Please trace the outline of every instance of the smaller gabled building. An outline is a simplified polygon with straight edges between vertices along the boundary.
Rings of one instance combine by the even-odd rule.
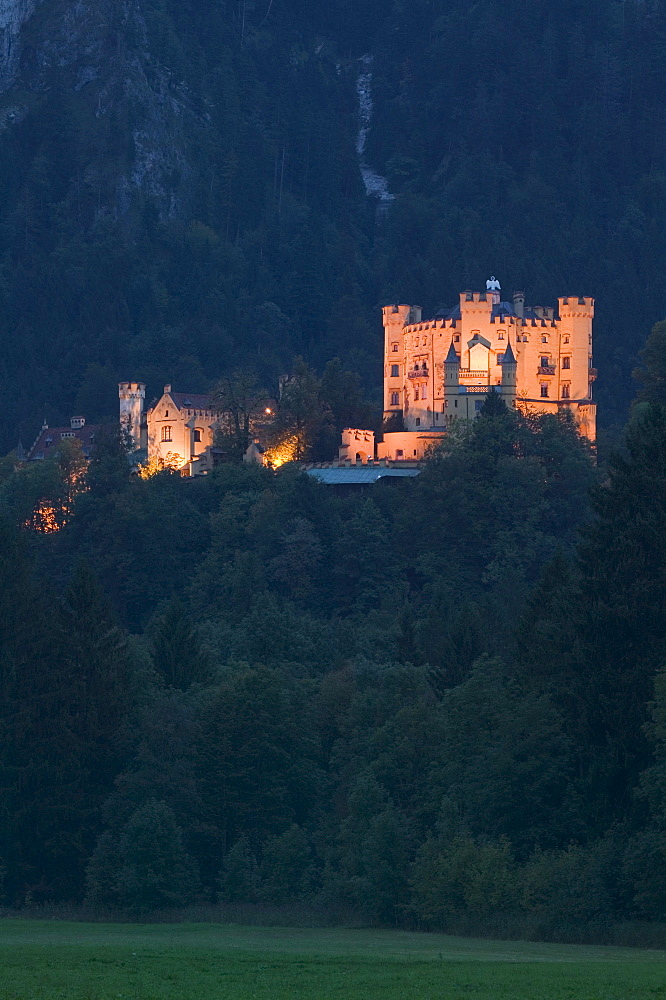
[[[212,404],[209,395],[202,394],[174,392],[171,385],[166,385],[162,394],[148,409],[144,409],[145,397],[145,384],[136,382],[119,382],[120,418],[121,424],[132,441],[133,451],[145,451],[147,460],[158,467],[177,469],[188,475],[204,474],[212,469],[214,462],[213,453],[216,434],[224,414]]]

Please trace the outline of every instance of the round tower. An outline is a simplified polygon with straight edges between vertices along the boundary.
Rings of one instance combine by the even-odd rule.
[[[132,443],[132,450],[138,450],[141,446],[141,436],[145,398],[145,384],[136,382],[119,382],[120,426],[129,436]]]
[[[500,394],[506,405],[511,408],[515,406],[517,391],[517,361],[510,343],[508,342],[501,361],[502,371],[502,380]]]

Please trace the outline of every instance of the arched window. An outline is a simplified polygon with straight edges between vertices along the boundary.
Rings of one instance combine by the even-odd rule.
[[[561,394],[563,399],[564,398],[566,399],[570,398],[570,385],[568,384],[563,384],[562,386],[562,390]]]
[[[172,442],[172,430],[171,426],[162,426],[161,433],[161,438],[162,442]]]

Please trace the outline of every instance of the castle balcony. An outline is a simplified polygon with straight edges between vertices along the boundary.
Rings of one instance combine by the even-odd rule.
[[[466,368],[460,368],[460,377],[473,378],[483,378],[487,379],[489,375],[488,370],[474,370]]]
[[[546,366],[539,366],[537,370],[537,375],[555,375],[556,371],[556,365],[548,365]]]
[[[588,373],[588,378],[590,382],[595,381],[598,375],[598,370],[595,368],[589,368]]]
[[[412,370],[407,372],[408,378],[411,379],[428,379],[430,374],[428,369],[421,369],[417,370]]]

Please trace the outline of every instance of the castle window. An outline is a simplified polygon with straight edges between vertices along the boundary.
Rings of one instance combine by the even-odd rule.
[[[500,340],[504,340],[505,338],[505,330],[500,330],[498,333],[498,339]]]
[[[398,449],[397,451],[396,449],[396,457],[402,458],[404,454],[404,452],[402,449]]]
[[[548,383],[541,383],[540,388],[540,394],[542,398],[547,398],[549,395],[549,388]]]
[[[568,384],[564,384],[563,383],[561,392],[562,398],[570,398],[570,385]]]
[[[458,406],[458,401],[456,398],[454,401],[454,407],[457,408]]]
[[[202,433],[201,429],[195,429],[193,438],[194,442],[201,442],[202,438]]]
[[[546,336],[542,336],[541,341],[543,344],[547,344],[548,342],[548,337]]]
[[[565,344],[569,344],[570,342],[570,338],[569,336],[565,336],[564,338],[564,342]]]
[[[427,337],[423,337],[422,341],[422,345],[425,346],[426,346],[428,342],[428,338]]]
[[[398,351],[398,345],[397,343],[393,343],[392,346],[392,351],[395,353],[399,352]]]
[[[570,369],[571,365],[571,357],[567,356],[562,358],[562,368],[565,369]]]
[[[399,365],[393,364],[395,365],[391,365],[391,377],[399,377]]]
[[[171,426],[163,426],[161,430],[161,438],[162,442],[171,442],[172,438],[172,430]]]
[[[167,418],[169,417],[169,413],[168,409],[166,409],[164,415],[165,418]]]
[[[454,341],[455,343],[459,343],[460,341],[460,336],[461,335],[458,334],[454,335]]]
[[[421,424],[421,419],[417,417],[415,423],[418,428]]]
[[[394,391],[391,395],[391,405],[394,406],[398,406],[399,404],[399,393]]]
[[[425,385],[421,387],[421,399],[423,400],[427,399],[427,388]]]
[[[550,362],[549,356],[542,356],[541,355],[540,362],[541,367],[545,367],[549,366]]]

